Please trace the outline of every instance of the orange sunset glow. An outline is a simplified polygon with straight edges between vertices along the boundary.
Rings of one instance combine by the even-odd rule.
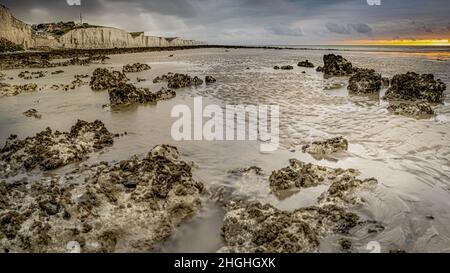
[[[357,45],[373,45],[384,46],[382,45],[389,46],[450,46],[450,44],[449,39],[419,39],[415,40],[409,39],[400,39],[398,40],[359,40],[345,41],[346,44]]]

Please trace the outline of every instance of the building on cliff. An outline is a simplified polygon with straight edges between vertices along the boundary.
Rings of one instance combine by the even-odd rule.
[[[130,33],[124,30],[111,27],[95,26],[84,24],[80,26],[75,26],[56,33],[44,31],[38,27],[31,26],[15,18],[7,7],[0,5],[0,37],[22,46],[26,49],[33,48],[77,49],[97,49],[120,48],[153,47],[167,47],[188,46],[203,45],[204,43],[192,40],[186,40],[179,38],[168,38],[151,36],[147,36],[142,32],[138,32]],[[61,23],[47,24],[45,25],[50,26],[52,30]]]

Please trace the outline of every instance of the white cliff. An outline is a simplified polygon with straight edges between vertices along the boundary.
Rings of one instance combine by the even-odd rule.
[[[0,37],[4,38],[16,44],[21,45],[25,48],[34,47],[34,41],[32,37],[32,30],[30,26],[17,19],[13,17],[9,9],[2,5],[0,5]]]
[[[127,31],[110,27],[98,27],[94,26],[75,28],[60,36],[55,36],[48,34],[34,34],[30,26],[16,19],[6,7],[0,4],[0,36],[10,41],[21,45],[25,48],[52,48],[75,49],[98,49],[121,48],[152,47],[167,47],[188,46],[201,45],[202,43],[192,40],[186,40],[178,38],[169,38],[150,36],[145,36],[144,33],[128,33]]]

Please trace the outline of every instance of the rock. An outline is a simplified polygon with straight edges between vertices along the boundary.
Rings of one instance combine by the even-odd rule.
[[[74,75],[75,80],[74,80],[69,84],[62,84],[58,85],[54,84],[51,88],[55,90],[60,90],[67,91],[76,89],[76,88],[86,84],[89,84],[89,82],[86,82],[81,79],[89,77],[89,75]]]
[[[54,215],[58,213],[59,211],[59,205],[55,202],[54,202],[47,201],[40,203],[40,208],[45,211],[48,215]]]
[[[309,60],[304,60],[306,61],[300,61],[298,64],[299,67],[301,67],[314,68],[314,63],[313,65],[310,61],[309,63]]]
[[[352,243],[349,239],[345,238],[340,238],[338,241],[339,245],[340,245],[342,250],[347,250],[351,249],[352,245]]]
[[[128,64],[123,66],[123,72],[126,73],[132,73],[141,72],[146,70],[150,70],[151,68],[149,65],[145,64],[137,63],[133,63],[135,64]]]
[[[162,88],[160,90],[155,93],[157,101],[158,100],[165,100],[172,99],[172,98],[176,97],[176,92],[170,89]]]
[[[145,78],[140,78],[138,77],[136,78],[137,82],[143,82],[148,80]]]
[[[382,85],[382,79],[381,74],[376,73],[374,70],[364,69],[358,69],[357,72],[350,77],[349,82],[348,90],[353,93],[362,94],[374,93],[379,92]]]
[[[123,184],[125,187],[130,188],[136,188],[138,184],[138,182],[136,180],[132,179],[127,179]]]
[[[93,73],[92,77],[91,78],[90,85],[93,90],[102,90],[119,87],[121,85],[123,85],[127,83],[128,79],[124,73],[118,71],[114,71],[110,72],[108,69],[102,68],[97,68]]]
[[[243,201],[239,202],[231,202],[226,208],[222,230],[222,235],[225,245],[218,252],[233,253],[288,253],[317,252],[320,244],[320,239],[332,231],[345,234],[351,229],[356,226],[359,218],[356,214],[347,212],[343,209],[333,205],[325,205],[318,207],[310,207],[298,209],[292,212],[286,211],[282,211],[268,204],[262,204],[258,202],[252,202]]]
[[[390,85],[390,79],[386,77],[382,77],[382,86],[385,87],[389,87]]]
[[[64,73],[64,71],[62,70],[59,70],[51,72],[52,75],[56,75]]]
[[[176,92],[172,90],[163,88],[155,93],[146,88],[138,88],[132,84],[124,84],[116,88],[108,90],[110,100],[110,104],[112,107],[122,105],[126,105],[140,103],[140,104],[147,103],[155,103],[159,100],[165,100],[170,99],[176,96]]]
[[[217,82],[216,81],[216,79],[214,77],[210,76],[206,76],[205,78],[205,82],[208,84]]]
[[[281,68],[278,66],[274,66],[273,69],[278,70]]]
[[[0,96],[14,96],[18,95],[22,93],[27,93],[34,92],[38,90],[38,88],[37,84],[32,83],[21,85],[11,85],[4,83],[0,83]]]
[[[27,117],[35,117],[33,118],[40,119],[42,117],[41,114],[40,115],[36,109],[30,109],[26,111],[23,114]]]
[[[343,151],[347,151],[348,147],[348,141],[341,136],[330,139],[322,141],[315,141],[310,144],[306,145],[302,147],[303,152],[304,152],[316,155],[328,155],[336,152]]]
[[[28,137],[22,140],[18,139],[17,135],[12,135],[6,140],[6,144],[0,151],[0,160],[7,164],[7,168],[0,170],[0,175],[13,174],[20,170],[25,170],[30,171],[36,167],[38,167],[43,170],[52,170],[71,163],[81,161],[88,153],[100,150],[113,144],[113,136],[106,128],[104,124],[100,121],[88,122],[80,120],[71,128],[70,132],[51,131],[50,127],[32,137]]]
[[[332,54],[327,54],[329,55],[324,55],[323,60],[324,60],[324,64],[323,68],[318,69],[318,71],[325,72],[324,73],[326,77],[339,76],[346,76],[351,75],[354,71],[353,67],[351,62],[342,57],[343,56]]]
[[[180,88],[193,86],[197,86],[203,84],[203,80],[202,80],[196,76],[192,77],[186,74],[181,74],[177,73],[175,74],[171,74],[163,75],[158,77],[153,80],[154,83],[158,83],[163,81],[167,81],[168,83],[168,87],[171,88],[175,89]]]
[[[294,68],[294,67],[290,65],[285,65],[287,66],[281,66],[280,69],[283,70],[293,70]]]
[[[177,148],[167,145],[160,145],[151,150],[146,157],[139,159],[135,156],[128,160],[124,160],[114,164],[100,163],[79,171],[77,175],[85,177],[84,181],[74,184],[68,183],[62,178],[48,180],[34,181],[30,187],[8,184],[4,181],[0,181],[0,191],[5,201],[5,208],[0,210],[0,242],[3,248],[8,249],[12,252],[66,252],[68,243],[77,242],[79,252],[139,252],[150,251],[169,238],[180,223],[194,215],[202,206],[201,195],[204,191],[204,185],[194,180],[189,165],[180,159]],[[170,159],[164,156],[171,154]]]
[[[317,186],[324,183],[339,180],[343,177],[356,177],[357,171],[352,169],[346,170],[329,168],[308,163],[308,164],[292,158],[289,166],[273,172],[269,178],[270,187],[274,193],[285,190],[305,188]]]
[[[423,116],[433,116],[435,113],[429,103],[425,102],[413,102],[409,103],[401,103],[393,104],[391,103],[387,109],[394,114],[398,115],[402,115],[411,117],[415,117],[417,118]]]
[[[262,169],[260,167],[256,166],[249,166],[251,167],[244,168],[240,168],[234,169],[229,171],[230,174],[237,175],[241,176],[241,175],[253,173],[256,175],[263,175],[264,173]]]
[[[444,99],[444,92],[446,89],[446,85],[440,80],[435,80],[433,74],[424,74],[420,75],[416,73],[412,72],[407,72],[409,73],[396,75],[392,79],[390,88],[386,91],[385,99],[392,100],[406,100],[413,101],[422,100],[431,103],[442,103]]]
[[[115,88],[108,90],[109,97],[111,106],[124,105],[132,104],[137,103],[143,103],[156,102],[157,100],[156,96],[149,89],[145,88],[138,88],[131,84],[124,84]]]

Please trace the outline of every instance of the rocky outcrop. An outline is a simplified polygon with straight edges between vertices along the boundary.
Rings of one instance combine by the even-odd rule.
[[[216,81],[217,80],[213,77],[211,76],[206,76],[205,78],[205,82],[208,84],[215,83]]]
[[[328,54],[323,56],[324,65],[323,67],[319,67],[318,66],[317,71],[322,72],[324,73],[325,77],[340,76],[346,76],[351,75],[354,71],[352,63],[341,56],[339,55],[332,54]]]
[[[38,90],[38,88],[37,84],[33,83],[26,84],[22,85],[12,85],[4,83],[0,83],[0,97],[7,96],[14,96],[18,95],[22,93],[27,93],[34,92]]]
[[[27,117],[32,117],[38,119],[39,119],[43,116],[35,109],[34,108],[30,109],[24,112],[23,115]]]
[[[269,178],[270,186],[273,192],[276,192],[293,189],[297,188],[297,189],[313,187],[330,181],[339,180],[344,177],[355,177],[359,173],[353,169],[344,170],[342,169],[334,169],[303,162],[292,158],[289,166],[273,172]]]
[[[136,157],[113,164],[105,162],[81,168],[68,176],[38,181],[12,183],[0,182],[0,244],[5,252],[147,252],[170,237],[177,225],[194,215],[201,207],[202,203],[200,197],[204,190],[203,184],[193,179],[190,166],[181,160],[177,148],[167,145],[155,146],[142,160]],[[76,183],[68,183],[74,177],[80,181]]]
[[[351,76],[349,80],[348,90],[353,93],[360,94],[366,94],[379,92],[381,88],[382,84],[382,79],[381,74],[375,72],[375,70],[367,69],[358,69],[356,73]]]
[[[222,229],[222,236],[226,246],[220,249],[219,252],[232,253],[236,252],[241,253],[297,253],[316,252],[320,244],[320,239],[332,232],[342,234],[346,234],[353,228],[359,224],[359,216],[340,207],[332,205],[326,205],[318,207],[310,207],[298,209],[292,212],[284,211],[278,209],[268,204],[262,204],[258,202],[232,202],[227,206]]]
[[[109,71],[108,69],[104,68],[97,68],[93,73],[93,74],[90,81],[90,85],[93,90],[104,90],[112,88],[118,87],[127,83],[128,79],[125,74],[119,71]]]
[[[123,66],[123,72],[126,73],[134,73],[141,72],[146,70],[150,70],[151,68],[149,65],[145,64],[137,63],[133,63],[135,64],[128,64]]]
[[[108,91],[110,102],[111,107],[119,106],[123,106],[132,104],[155,103],[160,100],[165,100],[173,98],[176,96],[176,92],[172,90],[163,88],[155,93],[151,92],[148,88],[138,88],[132,84],[124,84],[109,90]]]
[[[297,66],[302,67],[310,68],[314,68],[314,63],[313,65],[310,61],[309,63],[309,60],[304,60],[306,61],[300,61]]]
[[[429,103],[423,102],[414,102],[410,103],[406,103],[390,104],[388,108],[388,111],[392,112],[393,114],[419,118],[420,117],[431,116],[435,114],[435,113],[433,109],[430,105]]]
[[[218,252],[233,252],[267,253],[280,252],[285,253],[314,252],[318,251],[321,239],[328,236],[347,235],[356,227],[369,227],[369,233],[374,223],[379,227],[381,232],[384,228],[379,222],[372,220],[362,220],[358,214],[350,211],[350,207],[354,208],[364,203],[358,193],[362,190],[370,190],[377,184],[377,180],[373,178],[361,180],[356,178],[358,172],[352,169],[345,170],[328,168],[304,163],[292,158],[290,167],[272,173],[270,180],[272,190],[275,185],[280,189],[287,189],[291,187],[310,187],[320,185],[330,185],[318,198],[316,206],[305,207],[290,211],[285,211],[278,209],[271,205],[245,199],[228,201],[222,229],[222,237],[225,245]],[[347,250],[352,245],[348,239],[344,245]],[[272,183],[276,181],[280,181],[284,184],[280,187]]]
[[[167,81],[167,84],[168,88],[172,88],[174,89],[186,87],[202,85],[204,81],[196,76],[192,77],[186,74],[181,74],[177,73],[173,74],[172,73],[168,73],[168,74],[156,77],[153,81],[153,83],[157,83],[165,81]]]
[[[145,88],[138,88],[131,84],[124,84],[114,88],[108,90],[109,97],[111,106],[125,105],[137,103],[143,103],[156,102],[156,96],[149,89]]]
[[[385,94],[385,98],[389,100],[406,100],[413,101],[422,100],[431,103],[442,103],[444,99],[444,92],[446,89],[446,85],[439,79],[435,80],[434,75],[430,74],[422,74],[422,75],[412,72],[407,72],[409,73],[396,75],[392,78],[390,87]]]
[[[17,135],[12,135],[6,140],[6,144],[0,151],[0,158],[2,166],[0,175],[7,176],[15,173],[20,170],[25,170],[29,171],[37,167],[43,170],[52,170],[68,164],[82,160],[88,153],[102,149],[113,144],[113,136],[106,128],[104,124],[100,121],[88,122],[80,120],[71,128],[70,132],[65,132],[53,131],[49,128],[31,137],[20,140]]]
[[[322,141],[315,141],[302,147],[303,152],[304,152],[315,155],[327,155],[338,152],[343,151],[347,151],[348,147],[348,142],[345,138],[341,137],[338,137],[334,138]]]

